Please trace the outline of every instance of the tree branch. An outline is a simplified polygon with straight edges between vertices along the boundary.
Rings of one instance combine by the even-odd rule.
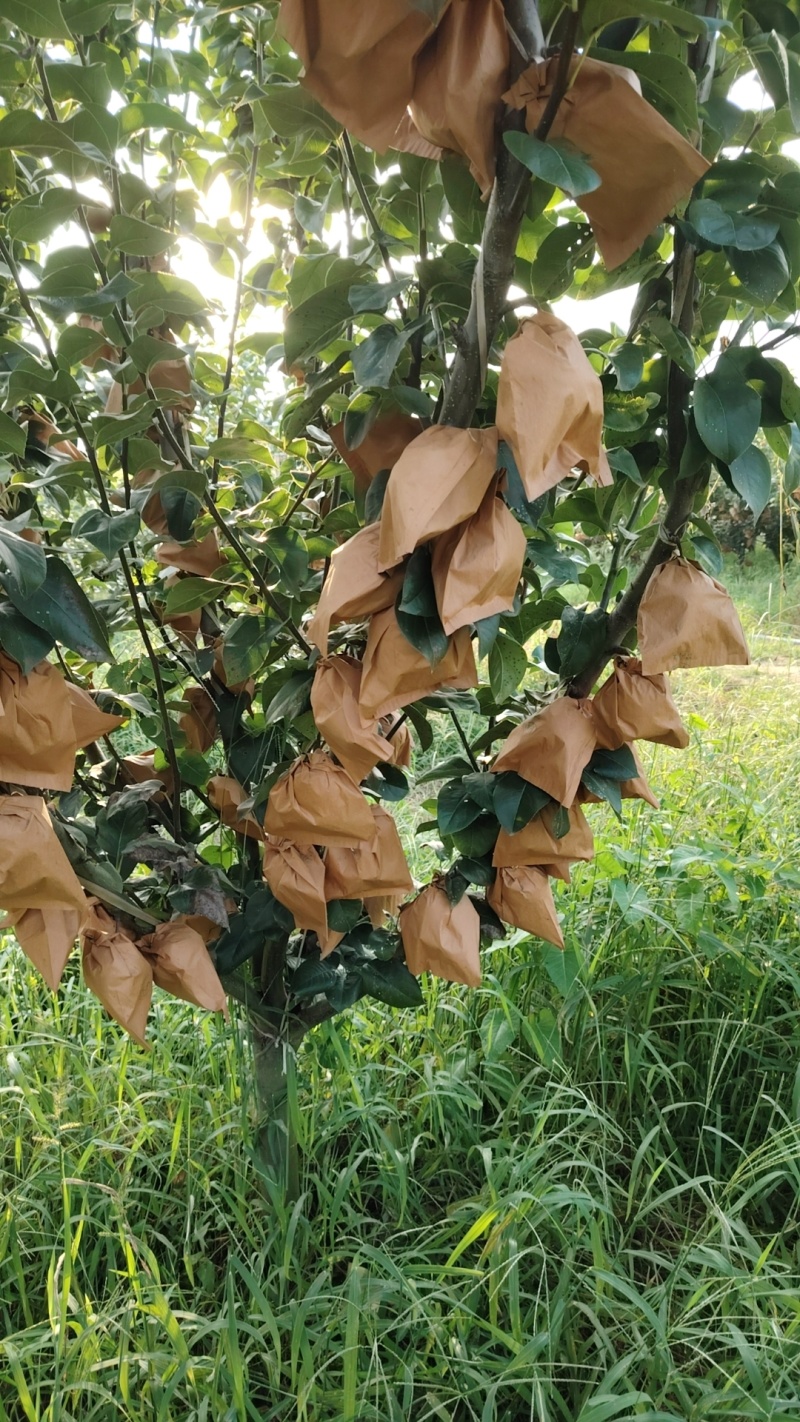
[[[513,276],[516,250],[533,174],[508,151],[501,138],[498,147],[496,177],[488,208],[480,254],[474,278],[471,303],[453,364],[439,422],[464,428],[470,425],[483,391],[486,360],[506,309],[509,289]],[[539,139],[546,139],[568,85],[570,66],[578,34],[579,12],[573,9],[570,14],[551,96],[535,134]],[[515,36],[536,47],[529,50],[527,58],[517,54],[514,68],[519,72],[543,54],[543,35],[533,0],[507,0],[507,13]],[[505,130],[525,131],[525,112],[512,112],[505,121]]]

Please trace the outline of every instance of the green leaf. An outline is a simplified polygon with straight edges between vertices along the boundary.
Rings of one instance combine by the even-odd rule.
[[[71,38],[70,30],[65,20],[58,0],[4,0],[2,7],[2,19],[24,34],[41,39],[67,40]]]
[[[491,691],[496,702],[500,703],[506,701],[517,689],[524,679],[528,666],[528,659],[524,647],[507,634],[501,633],[495,641],[489,654],[489,675]]]
[[[366,388],[388,388],[397,362],[414,328],[399,329],[387,324],[376,329],[352,351],[352,366],[359,386]]]
[[[290,676],[265,708],[265,721],[268,726],[282,720],[293,721],[309,709],[311,687],[314,677],[313,671],[302,671]]]
[[[10,530],[0,526],[0,576],[9,595],[15,603],[19,600],[24,600],[34,594],[44,583],[47,569],[44,547],[26,540]]]
[[[776,241],[758,251],[739,251],[731,248],[728,253],[731,267],[746,292],[757,305],[768,308],[783,291],[790,279],[788,263],[783,247]]]
[[[617,815],[621,815],[622,805],[622,795],[619,781],[599,775],[587,766],[582,775],[582,782],[588,791],[611,805]]]
[[[550,800],[550,796],[544,791],[524,779],[515,772],[502,772],[494,776],[493,808],[502,828],[509,833],[514,834],[525,828]]]
[[[170,617],[193,611],[221,598],[229,589],[227,584],[203,577],[186,576],[179,579],[173,586],[168,589],[165,604],[165,616]]]
[[[61,559],[51,554],[46,557],[46,575],[44,581],[34,594],[23,596],[18,593],[10,579],[0,572],[0,578],[10,600],[27,619],[51,635],[54,639],[88,660],[99,662],[114,661],[105,624],[77,582],[71,571]]]
[[[26,428],[19,424],[7,414],[0,412],[0,450],[21,456],[25,453],[27,439]]]
[[[709,30],[701,18],[677,4],[667,3],[667,0],[587,0],[583,13],[583,30],[586,35],[603,28],[617,20],[629,17],[656,21],[697,38],[708,38]]]
[[[729,465],[751,445],[758,429],[761,415],[761,398],[744,380],[716,371],[696,382],[694,394],[694,416],[697,430],[706,448],[715,456]]]
[[[588,768],[596,774],[608,779],[623,782],[636,778],[639,773],[632,750],[627,746],[623,746],[613,751],[596,750],[591,757]]]
[[[352,275],[320,289],[286,314],[284,334],[285,365],[290,368],[318,352],[331,343],[352,318],[349,295],[352,284]]]
[[[314,957],[306,957],[289,979],[289,989],[295,996],[302,997],[316,996],[321,993],[326,993],[336,985],[341,973],[329,957],[324,960]]]
[[[756,521],[770,500],[772,484],[771,466],[765,452],[753,445],[730,463],[729,470],[732,483],[737,492],[751,509]]]
[[[332,931],[347,934],[353,929],[362,917],[363,905],[360,899],[354,900],[331,900],[328,905],[328,926]]]
[[[148,129],[164,130],[194,136],[199,136],[196,129],[185,117],[181,110],[164,103],[152,101],[128,104],[117,114],[121,134],[128,137]]]
[[[605,650],[607,636],[607,614],[597,609],[592,611],[566,606],[562,614],[562,625],[557,641],[557,647],[560,660],[560,674],[563,679],[569,680],[579,675],[597,657]]]
[[[513,131],[504,133],[503,138],[506,146],[516,158],[536,176],[574,197],[594,191],[601,185],[601,179],[578,149],[563,139],[554,139],[543,142],[533,135]]]
[[[696,369],[696,362],[693,348],[687,336],[664,315],[656,314],[648,315],[646,325],[668,357],[681,369],[690,376],[694,376]]]
[[[105,107],[111,96],[112,88],[106,66],[102,64],[55,63],[49,62],[45,65],[46,74],[52,97],[57,103],[72,99],[84,104]]]
[[[27,620],[12,603],[6,600],[0,600],[0,646],[13,660],[19,664],[24,674],[29,674],[33,667],[46,657],[54,645],[54,638]]]
[[[418,980],[411,974],[405,963],[393,959],[387,962],[367,961],[360,965],[361,979],[365,993],[391,1006],[399,1008],[416,1007],[423,1005],[423,999]]]
[[[630,391],[636,389],[643,377],[645,353],[641,347],[628,340],[607,356],[614,368],[618,389],[622,391]]]
[[[423,547],[416,550],[409,561],[396,612],[399,627],[406,639],[434,666],[440,662],[448,650],[449,640],[440,620],[432,578],[430,548]]]
[[[342,127],[313,97],[306,88],[298,84],[271,83],[264,94],[254,105],[272,132],[283,140],[300,135],[316,135],[330,142],[338,140]]]
[[[0,120],[0,150],[9,149],[21,152],[38,153],[51,157],[55,154],[65,153],[83,156],[80,148],[64,130],[64,126],[39,118],[32,111],[19,109],[8,114]]]
[[[284,586],[294,596],[299,595],[308,577],[308,548],[301,534],[289,525],[273,527],[267,535],[263,545],[265,553],[279,572]]]
[[[456,780],[450,782],[442,788],[437,799],[437,821],[440,833],[445,836],[451,836],[467,828],[477,820],[482,814],[481,806],[472,799],[464,785],[463,780]]]
[[[367,284],[354,284],[349,290],[349,300],[352,311],[356,314],[370,312],[383,313],[397,296],[402,295],[408,285],[408,279],[399,279],[394,281],[384,282],[371,282]]]
[[[81,197],[70,189],[51,187],[40,195],[28,197],[12,207],[5,218],[10,236],[32,245],[45,240],[59,227],[71,219],[80,205]]]
[[[401,801],[406,798],[409,792],[409,785],[406,776],[400,768],[389,763],[381,762],[364,781],[365,788],[382,800],[395,803]]]
[[[115,515],[108,514],[101,509],[89,509],[73,525],[72,531],[75,536],[85,538],[109,559],[113,557],[127,544],[134,540],[140,528],[140,516],[136,510],[131,510]]]
[[[149,257],[159,256],[176,244],[177,237],[148,223],[124,214],[115,214],[111,219],[109,235],[110,247],[130,255]]]
[[[697,199],[691,203],[685,216],[702,240],[721,246],[735,245],[736,229],[734,216],[711,199]]]
[[[222,660],[228,684],[235,685],[255,675],[264,664],[272,640],[263,619],[256,615],[244,615],[235,619],[226,629],[222,643]]]

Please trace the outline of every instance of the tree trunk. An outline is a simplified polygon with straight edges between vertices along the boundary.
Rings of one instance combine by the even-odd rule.
[[[299,1197],[299,1153],[290,1110],[289,1093],[295,1069],[295,1048],[289,1041],[276,1035],[265,1025],[263,1017],[249,1014],[249,1024],[254,1063],[254,1079],[257,1114],[254,1141],[254,1159],[266,1193],[280,1201],[293,1202]]]

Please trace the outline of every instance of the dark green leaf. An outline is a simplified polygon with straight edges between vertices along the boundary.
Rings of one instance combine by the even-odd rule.
[[[574,197],[592,192],[600,186],[601,180],[584,155],[565,139],[553,139],[543,142],[533,135],[512,131],[503,133],[504,142],[513,155],[536,176]]]
[[[362,917],[363,911],[363,905],[360,899],[354,900],[333,900],[328,903],[327,915],[329,928],[334,932],[346,934],[352,930]]]
[[[407,778],[401,769],[389,763],[380,763],[367,778],[363,787],[383,800],[389,802],[398,802],[407,797],[409,790]]]
[[[310,693],[313,676],[313,672],[298,672],[289,677],[267,706],[265,712],[266,724],[271,725],[281,720],[294,721],[310,707]]]
[[[694,396],[694,417],[697,430],[706,448],[725,463],[729,464],[750,447],[758,429],[761,415],[761,400],[758,394],[744,381],[716,371],[696,382]]]
[[[256,615],[243,615],[233,620],[227,627],[222,640],[222,660],[228,685],[235,685],[257,674],[264,663],[271,643],[270,637],[263,618]]]
[[[45,580],[33,595],[20,596],[6,576],[0,576],[10,600],[27,619],[51,635],[57,641],[89,660],[103,662],[113,660],[105,624],[77,582],[67,565],[54,555],[47,555]]]
[[[503,772],[494,776],[494,787],[493,804],[495,813],[503,829],[512,834],[517,833],[526,826],[550,800],[550,796],[538,787],[533,785],[515,772]]]
[[[757,520],[769,501],[771,494],[772,479],[770,462],[764,452],[753,444],[729,464],[730,477],[734,487],[753,512]]]
[[[401,631],[408,641],[434,666],[445,656],[449,645],[449,639],[442,626],[438,611],[431,570],[431,557],[429,548],[423,547],[416,550],[409,560],[402,589],[397,606],[397,620]]]
[[[461,780],[457,780],[445,785],[440,792],[437,801],[437,821],[441,835],[450,836],[468,827],[481,815],[481,807],[470,797]]]
[[[72,531],[75,536],[85,538],[109,559],[115,556],[124,546],[135,538],[140,526],[140,517],[137,511],[131,510],[115,515],[108,514],[100,508],[87,510],[73,525]]]
[[[645,353],[643,349],[632,342],[626,341],[608,356],[613,366],[616,374],[617,386],[621,391],[630,391],[635,389],[640,383],[643,377]]]
[[[71,34],[57,0],[3,0],[2,11],[2,19],[23,33],[41,39],[70,40]]]
[[[405,964],[397,959],[384,962],[376,961],[372,962],[366,961],[359,967],[364,992],[380,1001],[397,1008],[414,1007],[422,1006],[423,1000],[422,994],[418,981],[410,972]]]
[[[747,293],[758,306],[770,307],[787,285],[790,275],[786,255],[782,246],[776,241],[758,251],[730,249],[728,254],[732,269]]]
[[[55,639],[29,621],[8,601],[0,599],[0,648],[20,666],[24,674],[28,675],[35,665],[46,657],[54,645]]]
[[[411,329],[401,330],[387,324],[376,329],[352,351],[352,363],[355,376],[359,386],[367,388],[388,388],[397,362],[411,334]]]
[[[574,608],[567,605],[562,612],[562,626],[557,641],[562,679],[569,680],[579,675],[605,649],[607,634],[607,615],[598,609],[589,612],[584,608]]]
[[[0,524],[0,576],[9,595],[14,602],[23,601],[37,591],[44,582],[47,570],[44,548],[35,542],[30,542]]]
[[[501,633],[496,639],[489,655],[489,675],[491,690],[496,702],[501,703],[514,693],[524,680],[528,667],[528,659],[524,648],[509,635]]]

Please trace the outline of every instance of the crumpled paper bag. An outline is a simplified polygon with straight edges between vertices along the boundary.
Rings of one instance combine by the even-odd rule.
[[[513,606],[527,549],[527,542],[522,528],[497,491],[498,480],[494,480],[475,515],[464,524],[439,537],[434,544],[432,559],[432,576],[439,613],[445,632],[449,635],[460,628],[493,615],[510,610]]]
[[[4,654],[0,654],[0,705],[3,713],[0,717],[0,780],[43,789],[67,791],[71,788],[75,765],[76,742],[73,702],[61,672],[48,662],[39,663],[26,677],[18,665]]]
[[[78,936],[82,917],[77,909],[46,905],[10,914],[0,927],[13,931],[23,951],[36,968],[52,991],[57,991],[67,961]]]
[[[416,977],[426,970],[445,980],[477,987],[481,984],[480,946],[480,918],[471,900],[466,893],[456,905],[451,904],[444,889],[433,882],[400,911],[399,927],[408,968]]]
[[[107,713],[101,710],[87,691],[72,683],[66,683],[68,697],[71,704],[76,749],[83,749],[122,725],[126,717]]]
[[[38,796],[4,795],[0,797],[0,906],[13,914],[20,914],[32,909],[58,908],[74,911],[82,923],[87,912],[84,892],[54,831],[44,799]]]
[[[327,655],[330,626],[345,621],[356,621],[393,606],[402,585],[404,574],[402,568],[383,575],[378,568],[378,553],[380,538],[380,523],[373,523],[360,530],[332,554],[330,565],[315,614],[308,625],[307,634],[309,639],[323,654]]]
[[[585,155],[602,181],[597,189],[575,199],[589,218],[607,269],[611,271],[639,249],[646,237],[690,192],[711,164],[642,97],[639,79],[632,70],[581,57],[572,61],[572,84],[559,108],[549,136],[566,139]],[[554,58],[531,65],[504,97],[511,108],[525,109],[527,131],[535,131],[552,91],[559,60]]]
[[[613,750],[632,740],[641,739],[681,749],[687,748],[690,739],[672,696],[667,677],[662,674],[647,676],[643,674],[641,660],[633,657],[617,657],[612,673],[592,700],[592,710],[597,732],[598,745],[605,749]]]
[[[370,808],[374,824],[373,839],[354,848],[330,847],[325,856],[325,895],[327,900],[342,899],[380,898],[412,892],[413,885],[394,818],[379,806],[373,804]]]
[[[137,948],[134,940],[127,930],[106,912],[99,902],[90,900],[90,915],[81,933],[81,944],[83,952],[83,973],[86,984],[114,1019],[142,1046],[146,1046],[145,1033],[153,986],[153,975],[150,962]]]
[[[217,775],[209,780],[207,790],[209,801],[220,817],[222,823],[242,836],[261,841],[264,837],[264,831],[252,811],[246,811],[244,815],[239,815],[240,807],[249,797],[237,780],[232,777]]]
[[[747,646],[739,618],[730,596],[721,584],[701,570],[695,563],[676,556],[657,567],[648,584],[639,608],[637,626],[642,667],[648,675],[680,668],[726,665],[748,665],[750,660]]]
[[[390,763],[402,769],[410,768],[412,763],[413,744],[410,727],[407,721],[402,721],[398,726],[399,717],[394,715],[386,715],[381,718],[380,723],[381,731],[386,738],[390,752],[388,759]],[[398,728],[393,731],[395,724]]]
[[[221,569],[227,566],[226,561],[221,552],[218,537],[215,529],[211,529],[202,540],[184,544],[170,540],[164,542],[155,549],[155,560],[163,566],[177,568],[190,575],[207,578],[212,578]]]
[[[416,650],[401,632],[394,608],[372,616],[364,658],[360,702],[362,714],[368,719],[378,718],[397,708],[402,707],[441,688],[471,689],[479,685],[472,644],[468,630],[463,628],[452,637],[446,655],[433,668],[421,652]]]
[[[660,802],[653,792],[648,782],[635,745],[631,743],[627,748],[631,750],[638,772],[637,776],[627,781],[622,782],[620,787],[622,799],[641,799],[657,810],[660,806]]]
[[[364,898],[364,905],[373,928],[382,929],[385,925],[387,916],[392,919],[397,916],[404,894],[390,894]]]
[[[505,923],[518,927],[560,948],[564,948],[564,938],[558,918],[552,891],[547,874],[543,868],[528,866],[498,868],[496,878],[486,894],[488,903]]]
[[[561,697],[522,723],[511,732],[496,758],[492,768],[495,773],[514,771],[564,806],[570,806],[575,799],[583,772],[597,746],[597,734],[590,701]]]
[[[355,781],[359,782],[366,778],[379,762],[390,761],[392,753],[391,743],[378,733],[376,720],[367,720],[361,713],[359,702],[363,665],[354,658],[338,655],[322,659],[317,664],[311,691],[311,707],[317,728],[333,753]]]
[[[299,844],[340,845],[351,848],[373,838],[374,828],[368,802],[347,772],[322,751],[318,750],[297,759],[290,768],[275,782],[270,791],[265,820],[265,831],[276,838],[288,838]]]
[[[304,84],[325,108],[358,139],[381,153],[393,145],[398,127],[407,125],[407,111],[413,92],[417,55],[434,29],[450,0],[428,0],[423,4],[412,4],[407,0],[380,0],[379,4],[355,0],[281,0],[280,29],[305,66]]]
[[[192,686],[182,691],[182,700],[188,705],[188,709],[180,715],[178,723],[185,737],[189,748],[201,754],[207,752],[215,742],[219,735],[216,706],[211,696],[202,686]]]
[[[524,829],[513,835],[501,829],[495,848],[492,863],[497,868],[538,865],[553,873],[553,866],[560,868],[577,861],[590,861],[594,856],[594,843],[592,831],[579,805],[575,804],[568,808],[569,830],[560,840],[552,832],[556,806],[546,806]]]
[[[422,426],[418,418],[398,410],[389,412],[378,417],[358,446],[351,450],[345,441],[343,421],[328,429],[328,433],[340,457],[353,473],[355,490],[359,494],[364,495],[374,477],[383,470],[391,470],[404,450],[421,432]]]
[[[229,1015],[226,995],[202,936],[183,921],[161,923],[152,933],[137,940],[137,947],[149,963],[155,984],[176,997],[208,1010],[221,1012],[228,1021]]]
[[[523,321],[504,349],[498,388],[497,421],[500,436],[511,447],[528,500],[535,500],[579,468],[602,486],[614,482],[602,444],[603,416],[603,388],[577,336],[564,322],[550,312],[542,311]]]
[[[159,801],[164,795],[171,797],[174,790],[174,781],[172,772],[169,766],[157,771],[154,764],[156,749],[152,749],[124,757],[120,762],[120,772],[123,779],[130,784],[141,784],[158,780],[163,786],[165,791],[156,793],[154,798]]]
[[[299,845],[287,839],[280,839],[267,836],[265,843],[263,871],[265,879],[274,896],[293,916],[297,930],[313,932],[317,936],[323,958],[333,951],[344,935],[329,929],[327,917],[327,902],[325,892],[325,864],[313,845]]]
[[[147,527],[159,537],[169,537],[169,528],[166,514],[161,497],[158,491],[153,491],[139,509],[140,517]],[[159,479],[161,471],[157,468],[139,470],[131,481],[131,488],[136,491],[146,489]]]
[[[494,477],[497,463],[498,434],[496,428],[463,429],[442,425],[435,425],[425,431],[407,447],[395,465],[388,481],[381,515],[378,566],[382,572],[394,568],[420,544],[463,523],[477,512]]]
[[[495,175],[496,124],[502,109],[502,94],[508,79],[510,52],[502,0],[453,0],[435,32],[418,57],[410,115],[420,136],[436,148],[465,156],[484,199],[488,197]],[[396,136],[394,145],[402,146]]]

